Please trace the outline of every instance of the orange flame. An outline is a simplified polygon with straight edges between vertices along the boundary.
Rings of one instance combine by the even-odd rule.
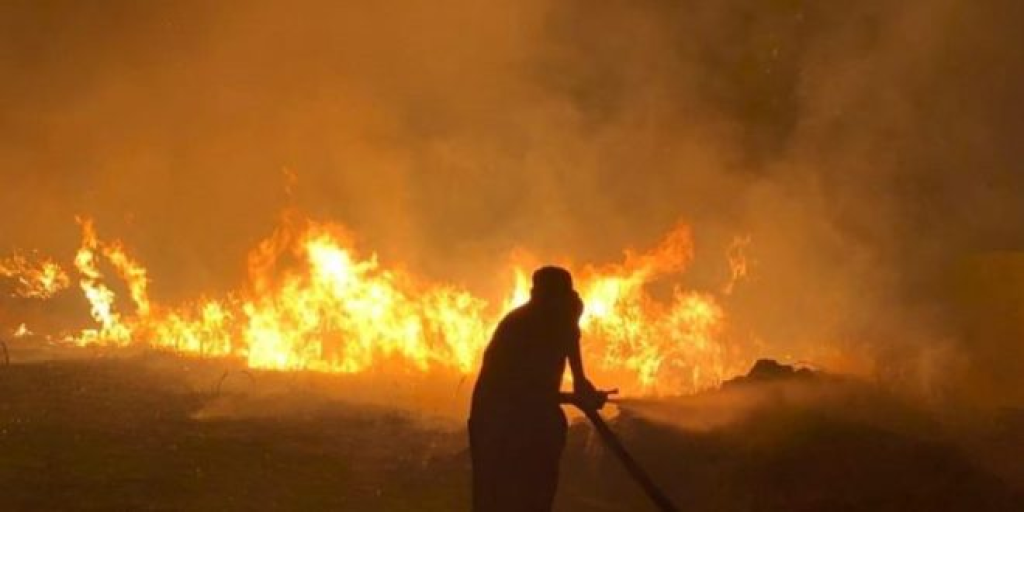
[[[306,220],[289,212],[276,231],[255,247],[248,257],[249,279],[244,288],[220,298],[205,298],[171,308],[151,303],[148,293],[149,278],[145,267],[118,241],[100,241],[92,220],[81,218],[82,243],[74,259],[81,286],[98,327],[82,331],[73,341],[78,345],[147,346],[208,357],[237,357],[253,368],[353,373],[376,371],[471,373],[476,367],[491,330],[504,313],[529,300],[530,274],[525,266],[510,266],[513,288],[502,302],[492,303],[456,286],[425,281],[398,268],[382,266],[376,254],[360,255],[350,235],[339,226]],[[715,386],[734,365],[725,344],[726,315],[713,295],[684,289],[673,280],[686,271],[694,252],[689,228],[680,224],[653,249],[645,252],[627,251],[622,264],[576,267],[577,286],[586,306],[581,322],[585,358],[594,379],[636,394],[687,392]],[[127,314],[116,309],[117,294],[106,284],[100,262],[105,260],[127,288],[134,310]],[[656,299],[648,290],[652,282],[673,282],[670,299]]]
[[[70,285],[69,277],[63,269],[55,262],[48,258],[37,258],[34,262],[16,251],[12,256],[0,260],[0,277],[12,278],[17,283],[13,295],[23,298],[46,299],[50,298]]]
[[[485,303],[464,291],[448,286],[425,286],[400,271],[381,268],[375,254],[361,260],[351,248],[351,242],[343,232],[313,222],[296,239],[292,247],[301,265],[298,270],[278,270],[282,244],[279,237],[261,244],[250,258],[251,282],[254,292],[242,306],[248,323],[245,329],[245,354],[251,366],[260,368],[305,369],[351,373],[364,371],[376,364],[397,360],[423,372],[438,365],[464,371],[471,370],[484,341],[485,325],[481,316]]]
[[[685,290],[675,284],[670,302],[659,302],[648,293],[647,286],[655,280],[683,273],[693,257],[693,247],[689,228],[680,224],[652,251],[644,253],[627,252],[624,264],[602,268],[584,268],[580,282],[580,292],[587,307],[580,324],[585,332],[584,350],[588,358],[596,359],[601,370],[626,379],[631,373],[642,392],[694,391],[715,386],[723,379],[729,367],[722,342],[725,314],[712,295]]]
[[[103,253],[108,259],[123,280],[127,283],[132,300],[135,304],[139,316],[147,316],[151,310],[147,292],[148,286],[148,279],[146,269],[129,256],[120,242],[115,241],[102,246]]]
[[[81,275],[80,286],[90,305],[90,314],[101,326],[97,329],[84,330],[76,343],[81,344],[105,344],[123,346],[131,343],[131,329],[122,322],[119,314],[114,311],[115,293],[102,282],[103,277],[100,271],[98,255],[99,244],[93,222],[89,219],[77,219],[82,228],[83,238],[82,244],[75,256],[75,266]]]

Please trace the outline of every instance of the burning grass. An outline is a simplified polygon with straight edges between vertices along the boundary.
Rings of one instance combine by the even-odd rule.
[[[276,230],[250,252],[247,283],[230,293],[172,305],[150,299],[148,269],[120,241],[101,238],[92,220],[79,218],[83,238],[73,263],[95,326],[61,336],[45,335],[50,341],[85,347],[155,349],[201,358],[237,359],[254,369],[370,375],[386,369],[430,379],[452,374],[471,375],[494,326],[504,313],[528,300],[530,267],[540,263],[524,256],[505,270],[511,287],[503,300],[493,302],[456,285],[422,279],[398,266],[385,266],[374,253],[361,253],[350,233],[336,224],[315,221],[287,211]],[[581,321],[590,371],[632,394],[693,392],[715,387],[734,368],[739,356],[729,341],[724,296],[746,272],[741,247],[729,251],[731,278],[722,294],[687,289],[679,282],[694,256],[690,228],[680,224],[646,252],[627,250],[621,264],[576,266],[577,285],[587,307]],[[656,282],[668,287],[667,297],[655,297],[650,287]]]

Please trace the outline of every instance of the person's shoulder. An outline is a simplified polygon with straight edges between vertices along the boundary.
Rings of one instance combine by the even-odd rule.
[[[527,320],[528,313],[525,305],[522,305],[513,309],[506,313],[497,326],[498,330],[507,330],[523,324]]]
[[[547,330],[550,319],[542,310],[528,303],[526,303],[508,312],[502,322],[508,327],[507,329],[515,331],[524,331]]]

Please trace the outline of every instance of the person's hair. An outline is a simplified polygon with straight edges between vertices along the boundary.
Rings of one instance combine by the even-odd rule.
[[[531,299],[539,301],[556,300],[564,299],[574,294],[572,279],[571,275],[566,269],[553,266],[546,266],[536,270],[532,276]]]

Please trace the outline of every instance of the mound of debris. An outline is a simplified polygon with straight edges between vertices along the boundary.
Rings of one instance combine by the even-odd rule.
[[[723,389],[742,387],[767,382],[786,380],[815,381],[819,379],[822,374],[815,370],[788,365],[769,358],[764,358],[756,361],[752,367],[746,375],[736,377],[722,383]]]

